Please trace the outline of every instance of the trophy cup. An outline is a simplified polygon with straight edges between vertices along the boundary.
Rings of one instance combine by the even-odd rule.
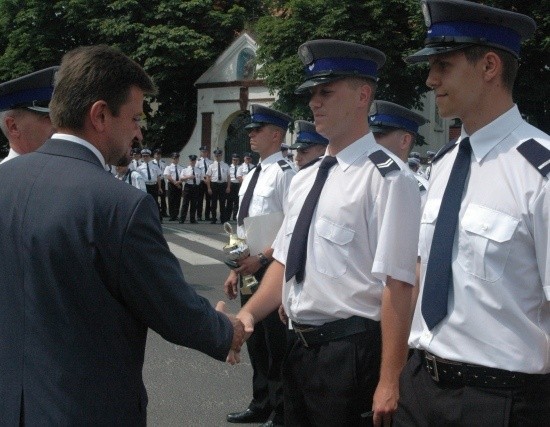
[[[229,236],[229,243],[223,247],[223,250],[226,255],[226,260],[224,261],[227,266],[233,269],[239,267],[238,263],[235,261],[248,257],[250,253],[245,240],[238,237],[233,231],[231,224],[227,222],[224,225],[224,230]],[[259,283],[253,275],[242,275],[241,288],[241,293],[244,295],[251,295],[255,290]]]

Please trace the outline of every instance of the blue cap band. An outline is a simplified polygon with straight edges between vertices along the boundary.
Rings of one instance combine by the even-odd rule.
[[[19,106],[32,106],[33,102],[40,101],[50,101],[53,91],[53,87],[46,87],[44,88],[35,88],[27,90],[17,92],[4,96],[0,96],[0,110],[10,109]]]
[[[296,142],[300,142],[304,141],[311,142],[318,142],[323,144],[327,144],[329,140],[325,138],[320,135],[321,134],[310,132],[305,131],[297,133],[297,137]]]
[[[367,60],[359,58],[322,58],[305,67],[305,73],[307,77],[313,77],[322,74],[337,74],[339,73],[354,74],[376,78],[378,66],[374,61]]]
[[[251,123],[266,123],[275,125],[280,127],[284,129],[288,129],[289,121],[276,117],[268,115],[258,114],[253,114],[251,117]]]
[[[519,56],[521,40],[521,35],[510,28],[501,26],[484,23],[457,21],[444,22],[434,23],[429,29],[427,34],[429,43],[431,37],[469,37],[481,39],[486,42],[495,45],[501,46],[514,52]]]
[[[369,116],[369,123],[372,125],[389,126],[407,130],[418,134],[419,125],[415,122],[411,120],[406,119],[402,117],[384,114],[379,114],[375,115]]]

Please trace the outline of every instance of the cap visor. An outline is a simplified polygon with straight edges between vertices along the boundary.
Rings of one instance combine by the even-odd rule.
[[[42,113],[49,114],[50,112],[49,108],[47,107],[29,106],[28,105],[27,109],[38,113]]]
[[[439,46],[430,47],[426,47],[415,53],[403,59],[410,64],[422,62],[427,62],[429,57],[436,55],[444,54],[465,48],[473,44],[459,44],[455,45]]]
[[[318,85],[327,83],[341,79],[347,76],[324,76],[322,77],[315,77],[308,80],[303,83],[295,90],[295,94],[302,94],[306,93],[309,89]]]
[[[264,124],[262,123],[254,122],[249,124],[244,127],[246,129],[255,129],[263,126]]]
[[[296,149],[307,148],[311,146],[312,144],[308,142],[298,142],[293,144],[288,148],[292,149]]]

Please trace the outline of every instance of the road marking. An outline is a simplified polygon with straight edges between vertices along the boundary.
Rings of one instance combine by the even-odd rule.
[[[176,244],[169,242],[167,242],[170,250],[177,258],[183,261],[193,265],[217,265],[224,263],[218,260],[195,252]]]
[[[168,229],[174,232],[173,234],[188,240],[205,245],[217,250],[222,251],[224,245],[226,245],[228,241],[228,237],[225,242],[199,234],[195,232],[188,231],[184,231],[180,229],[164,226],[164,228]]]

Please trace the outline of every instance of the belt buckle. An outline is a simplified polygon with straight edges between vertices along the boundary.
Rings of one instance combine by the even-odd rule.
[[[300,340],[304,346],[304,347],[308,348],[309,346],[303,334],[305,331],[306,333],[314,330],[314,328],[310,328],[298,329],[294,328],[294,330]]]
[[[425,351],[424,353],[425,363],[427,369],[429,374],[434,381],[439,382],[439,377],[436,359],[436,357]]]

